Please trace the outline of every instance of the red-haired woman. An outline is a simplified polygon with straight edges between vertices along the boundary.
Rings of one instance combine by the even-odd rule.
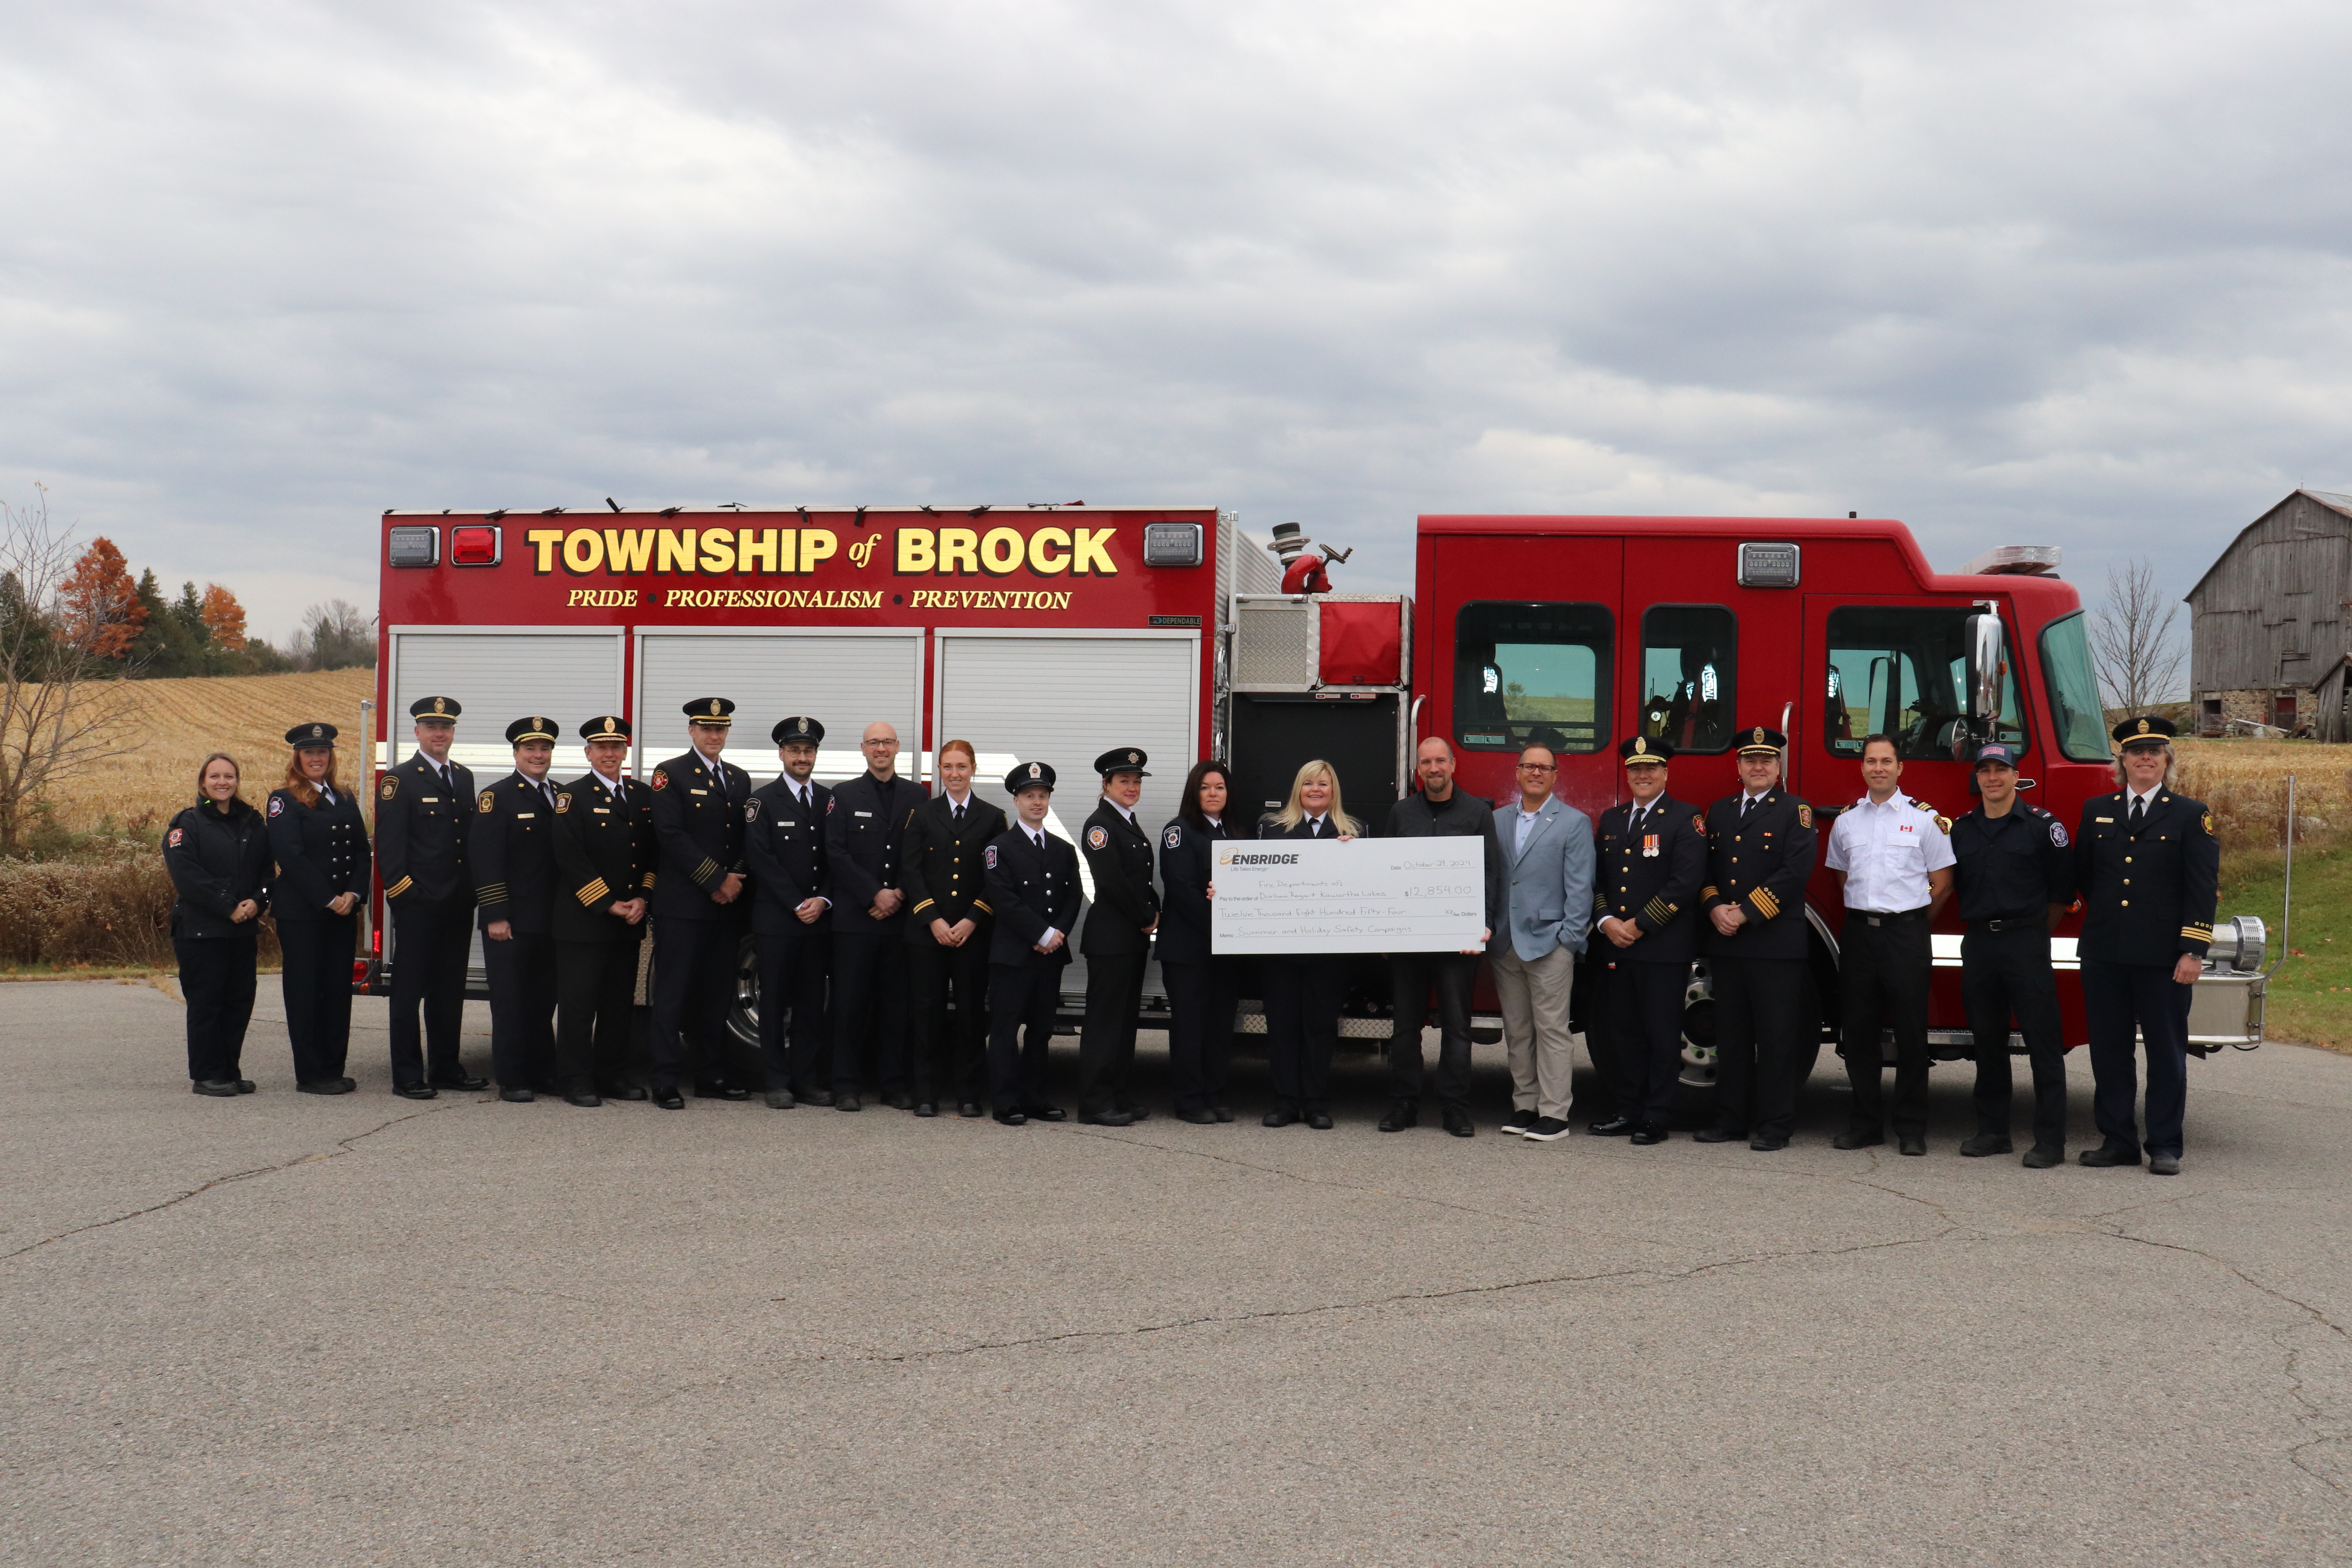
[[[359,902],[367,895],[373,859],[363,818],[354,796],[336,782],[335,725],[312,722],[297,725],[286,734],[292,750],[282,786],[270,794],[266,809],[268,832],[278,871],[272,885],[272,907],[283,953],[282,989],[299,1092],[329,1095],[352,1092],[356,1083],[343,1074],[347,1052]]]

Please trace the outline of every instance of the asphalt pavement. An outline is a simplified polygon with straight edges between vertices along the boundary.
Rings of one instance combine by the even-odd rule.
[[[1337,1131],[1263,1130],[1264,1067],[1244,1064],[1234,1126],[1190,1127],[1164,1114],[1123,1131],[690,1100],[687,1111],[390,1095],[382,1002],[358,1004],[352,1097],[295,1095],[274,982],[245,1056],[259,1094],[225,1101],[187,1093],[178,1004],[152,985],[96,983],[0,984],[0,1561],[14,1564],[1573,1563],[2305,1563],[2352,1555],[2352,1058],[2283,1044],[2193,1065],[2183,1174],[1963,1160],[1969,1069],[1937,1068],[1928,1157],[1832,1151],[1844,1100],[1825,1056],[1789,1151],[1497,1135],[1508,1089],[1496,1052],[1481,1049],[1479,1136],[1375,1133],[1382,1080],[1369,1058],[1342,1065]],[[2087,1063],[2072,1059],[2075,1147],[2091,1143]],[[487,1017],[471,1007],[467,1062],[487,1069]],[[1164,1060],[1147,1035],[1143,1088],[1160,1106]]]

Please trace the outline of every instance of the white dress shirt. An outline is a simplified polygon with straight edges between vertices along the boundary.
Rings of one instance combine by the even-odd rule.
[[[1847,908],[1879,913],[1902,913],[1927,905],[1931,898],[1928,873],[1952,867],[1956,861],[1948,837],[1933,816],[1898,790],[1882,805],[1866,796],[1840,815],[1832,825],[1825,865],[1846,874],[1844,898]]]

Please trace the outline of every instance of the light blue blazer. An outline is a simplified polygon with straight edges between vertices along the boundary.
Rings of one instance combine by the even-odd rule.
[[[1496,830],[1508,873],[1508,942],[1522,961],[1533,962],[1563,946],[1579,954],[1584,951],[1591,917],[1596,853],[1591,821],[1584,814],[1554,798],[1541,810],[1522,838],[1517,801],[1496,811]],[[1490,951],[1502,945],[1506,933],[1498,931],[1490,942]]]

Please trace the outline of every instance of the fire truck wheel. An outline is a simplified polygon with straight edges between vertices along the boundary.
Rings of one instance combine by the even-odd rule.
[[[760,1041],[760,977],[756,940],[748,933],[741,941],[736,967],[734,1000],[728,1016],[728,1027],[739,1046],[756,1054]]]

